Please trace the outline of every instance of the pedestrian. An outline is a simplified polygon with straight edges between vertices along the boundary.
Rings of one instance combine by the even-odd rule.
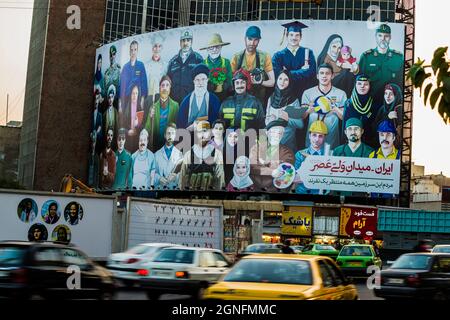
[[[294,254],[294,250],[290,247],[290,240],[285,240],[283,246],[281,250],[282,250],[282,253],[287,254]]]

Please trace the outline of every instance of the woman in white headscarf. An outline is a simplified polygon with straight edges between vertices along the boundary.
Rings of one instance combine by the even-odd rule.
[[[347,96],[351,96],[354,84],[355,78],[359,71],[359,68],[357,64],[351,65],[349,63],[345,63],[340,66],[337,65],[337,61],[339,57],[342,48],[344,44],[341,36],[336,34],[332,34],[327,40],[322,51],[319,55],[317,59],[317,66],[326,63],[333,67],[334,77],[332,81],[332,85],[346,92]]]
[[[243,156],[241,156],[236,159],[233,170],[234,176],[228,184],[226,190],[233,192],[235,191],[240,192],[245,192],[254,191],[253,182],[250,177],[250,158]]]

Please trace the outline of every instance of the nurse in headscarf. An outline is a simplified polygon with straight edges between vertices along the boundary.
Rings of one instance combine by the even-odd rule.
[[[401,88],[396,84],[390,83],[385,86],[384,91],[384,98],[383,103],[378,112],[376,117],[376,121],[377,125],[385,120],[389,120],[393,123],[397,130],[397,135],[398,137],[400,127],[402,122],[403,114],[403,96]]]
[[[341,50],[344,44],[341,36],[336,34],[332,34],[328,39],[322,51],[318,57],[317,61],[317,65],[320,65],[326,63],[332,66],[333,68],[334,77],[332,82],[333,86],[334,86],[346,92],[347,96],[351,95],[355,78],[359,71],[359,67],[357,63],[351,64],[347,62],[342,64],[341,66],[338,66],[338,59],[340,55]]]
[[[349,118],[356,118],[362,121],[363,128],[365,133],[363,137],[363,142],[376,149],[378,142],[378,138],[376,130],[377,124],[375,120],[379,109],[379,107],[373,97],[371,91],[370,79],[365,75],[358,75],[353,92],[350,99],[347,100],[344,107],[344,116],[343,123],[346,123]]]
[[[241,156],[236,159],[233,170],[234,176],[228,184],[226,190],[232,192],[247,192],[254,191],[253,182],[250,177],[250,162],[249,157]]]
[[[278,76],[274,92],[269,99],[267,109],[265,123],[267,125],[271,122],[279,119],[287,121],[288,123],[281,141],[281,143],[293,150],[297,150],[296,139],[297,136],[302,136],[296,134],[297,129],[303,129],[304,127],[302,116],[306,109],[307,108],[301,108],[299,101],[294,91],[291,73],[284,69]]]

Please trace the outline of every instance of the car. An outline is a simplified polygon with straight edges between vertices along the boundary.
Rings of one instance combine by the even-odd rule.
[[[446,300],[450,299],[450,254],[440,253],[410,253],[401,255],[388,269],[381,271],[379,282],[380,286],[374,289],[374,294],[378,297],[389,299],[409,298],[416,299],[427,299]]]
[[[40,298],[48,299],[53,298],[76,299],[81,298],[112,299],[115,289],[112,274],[105,268],[95,263],[83,252],[72,246],[46,242],[2,241],[0,245],[0,296],[18,299],[28,299]]]
[[[203,299],[214,300],[355,300],[359,298],[356,288],[343,274],[332,259],[328,257],[309,255],[276,254],[246,256],[239,262],[225,275],[221,281],[205,290]]]
[[[130,248],[124,252],[111,254],[108,259],[106,266],[113,274],[117,284],[123,287],[131,287],[136,284],[136,280],[140,278],[137,272],[141,267],[143,263],[152,261],[156,254],[160,252],[162,249],[172,247],[178,245],[167,243],[143,243]]]
[[[305,246],[299,245],[293,245],[295,246],[290,246],[294,251],[294,253],[301,253],[304,247]]]
[[[372,245],[364,244],[350,244],[342,247],[336,259],[337,263],[341,269],[346,275],[357,276],[370,276],[367,272],[367,268],[372,265],[378,266],[381,270],[382,266],[382,261],[375,251]]]
[[[433,253],[450,253],[450,245],[437,245],[433,247],[432,252]]]
[[[205,288],[218,281],[221,276],[229,270],[231,264],[220,250],[194,247],[173,247],[161,250],[155,257],[152,262],[145,263],[137,273],[140,277],[139,282],[141,289],[145,290],[150,299],[158,299],[161,294],[170,293],[189,295],[196,297],[201,297]]]
[[[339,253],[339,251],[334,248],[334,247],[330,245],[314,244],[310,244],[303,248],[301,254],[327,256],[335,260],[336,260],[337,257]]]
[[[245,256],[255,254],[259,254],[278,253],[282,253],[283,244],[277,243],[278,244],[266,243],[257,243],[249,245],[248,245],[245,249],[238,254],[237,255],[237,259],[239,259]]]

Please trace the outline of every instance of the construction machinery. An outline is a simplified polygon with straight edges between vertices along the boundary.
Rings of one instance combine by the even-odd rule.
[[[94,188],[89,187],[79,180],[75,178],[70,174],[66,174],[63,178],[60,185],[60,192],[69,193],[87,193],[94,194],[96,193]]]

